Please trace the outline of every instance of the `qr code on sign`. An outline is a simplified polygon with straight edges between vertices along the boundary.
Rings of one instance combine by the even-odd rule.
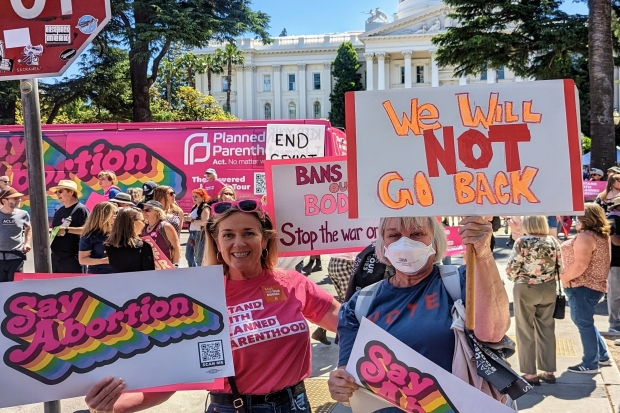
[[[206,368],[216,366],[220,366],[225,364],[223,349],[222,340],[214,340],[216,341],[202,342],[198,343],[199,352],[200,360],[200,364],[201,368]]]
[[[258,172],[254,173],[254,195],[262,195],[266,194],[266,188],[265,173],[263,172]]]

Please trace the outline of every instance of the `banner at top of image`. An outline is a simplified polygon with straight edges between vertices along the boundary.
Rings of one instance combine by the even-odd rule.
[[[387,216],[514,215],[574,215],[584,211],[577,92],[572,80],[545,81],[362,92],[349,92],[346,96],[350,209],[351,218],[366,218]]]

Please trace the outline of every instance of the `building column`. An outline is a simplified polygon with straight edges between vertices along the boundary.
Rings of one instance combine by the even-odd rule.
[[[387,89],[391,89],[391,69],[390,71],[391,65],[391,56],[386,54],[385,63],[385,88]]]
[[[411,62],[412,52],[410,51],[404,51],[403,53],[402,51],[404,58],[404,73],[405,77],[404,82],[404,89],[408,89],[412,87],[412,60]]]
[[[207,94],[203,89],[203,82],[204,74],[202,73],[197,73],[195,76],[195,86],[196,90],[203,94]]]
[[[246,119],[250,120],[255,119],[254,109],[253,107],[255,92],[255,74],[258,68],[254,65],[247,66],[246,75],[246,85],[247,89],[246,108]]]
[[[273,78],[272,82],[274,97],[273,111],[272,118],[275,119],[282,119],[281,110],[281,65],[272,65],[273,71]]]
[[[435,58],[436,54],[436,51],[432,51],[430,52],[431,56],[431,86],[434,87],[438,87],[439,85],[439,70],[437,62]]]
[[[240,119],[245,119],[244,112],[244,65],[238,65],[235,67],[236,71],[237,93],[237,112],[236,116]]]
[[[467,77],[465,76],[461,76],[459,79],[459,85],[467,85]]]
[[[366,90],[370,91],[374,89],[374,54],[370,53],[366,53],[363,55],[366,61]]]
[[[376,55],[378,62],[378,85],[377,90],[385,90],[385,53],[378,53]]]
[[[496,83],[496,71],[493,69],[487,69],[487,84],[491,84]]]
[[[519,76],[515,76],[515,77],[514,81],[517,82],[522,82],[524,81],[523,77]]]
[[[324,105],[323,112],[326,118],[331,110],[331,103],[329,99],[332,90],[331,75],[331,62],[324,62],[323,65],[324,70],[323,75],[324,79],[322,79],[322,85],[321,85],[325,92],[324,95],[325,97],[323,107]]]
[[[299,87],[299,113],[298,117],[301,119],[307,119],[306,102],[306,63],[298,63],[298,75],[299,79],[298,83]]]

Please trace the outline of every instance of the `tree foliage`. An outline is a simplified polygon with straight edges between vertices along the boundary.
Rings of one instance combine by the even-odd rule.
[[[20,98],[19,81],[0,81],[0,125],[5,124],[12,124],[16,123],[16,101]]]
[[[330,94],[331,110],[329,114],[329,120],[334,126],[345,127],[345,104],[344,97],[346,92],[363,90],[363,86],[361,82],[361,76],[358,72],[360,65],[357,54],[351,42],[346,42],[339,46],[332,68],[332,74],[336,79],[332,93]]]
[[[189,121],[208,120],[212,121],[221,120],[236,120],[236,117],[224,111],[219,105],[215,98],[210,95],[205,95],[190,86],[182,86],[177,93],[181,104],[177,111],[177,120],[182,121]]]
[[[245,59],[241,50],[239,50],[235,44],[231,42],[225,45],[224,49],[218,49],[217,54],[222,63],[226,68],[226,78],[228,86],[226,90],[226,99],[225,110],[229,113],[231,107],[230,103],[231,89],[232,73],[232,69],[233,65],[239,65],[243,64]]]
[[[284,27],[279,36],[280,37],[284,37],[288,36],[287,31],[286,27],[285,29]]]

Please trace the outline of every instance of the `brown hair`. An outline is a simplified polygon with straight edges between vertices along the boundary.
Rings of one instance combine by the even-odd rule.
[[[136,208],[127,207],[120,209],[109,236],[105,244],[116,248],[125,247],[129,247],[136,248],[141,241],[140,237],[135,234],[134,223],[139,220],[143,219],[142,212]]]
[[[167,213],[172,209],[174,211],[180,216],[184,214],[181,208],[175,203],[169,201],[167,195],[170,191],[174,191],[173,187],[167,186],[157,186],[153,192],[153,200],[160,202],[162,204],[164,212]]]
[[[620,174],[613,174],[608,177],[606,188],[606,189],[598,195],[598,198],[602,199],[605,203],[606,202],[606,198],[608,193],[612,190],[613,186],[614,183],[619,182],[620,182]]]
[[[585,215],[577,217],[580,225],[580,230],[584,231],[588,230],[593,232],[602,237],[609,237],[611,226],[607,220],[605,213],[602,207],[595,203],[585,203]]]
[[[261,254],[261,266],[263,269],[272,270],[276,267],[278,261],[277,238],[277,233],[273,228],[273,224],[269,216],[261,211],[251,212],[240,212],[235,205],[222,214],[215,217],[207,226],[207,232],[211,235],[206,237],[204,254],[203,265],[222,265],[226,275],[229,269],[227,264],[218,260],[218,250],[216,241],[218,233],[219,224],[225,219],[236,213],[241,213],[253,215],[259,222],[262,236],[267,242],[266,249],[268,250],[266,259]]]
[[[95,205],[91,213],[85,221],[82,237],[88,236],[97,231],[101,232],[105,234],[109,233],[111,230],[110,220],[114,212],[119,208],[113,203],[109,202],[102,202]]]
[[[141,202],[143,198],[143,189],[141,188],[129,188],[128,187],[127,192],[131,197],[133,202],[136,203]]]
[[[117,183],[117,178],[115,173],[111,171],[107,170],[103,170],[97,175],[97,179],[98,178],[104,177],[114,185]]]

